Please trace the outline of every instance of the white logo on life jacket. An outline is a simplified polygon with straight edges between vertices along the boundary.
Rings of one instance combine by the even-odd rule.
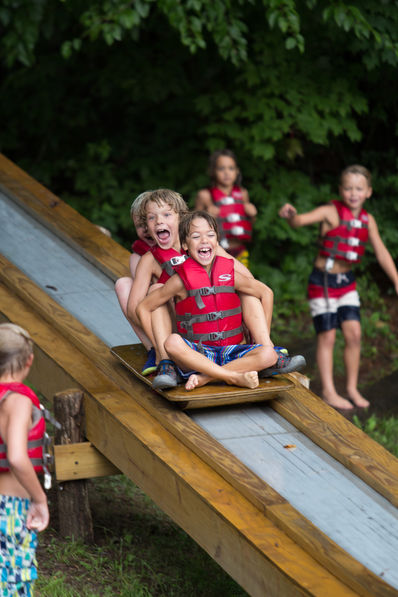
[[[230,274],[221,274],[218,279],[222,282],[227,282],[231,280],[232,279],[232,275]]]

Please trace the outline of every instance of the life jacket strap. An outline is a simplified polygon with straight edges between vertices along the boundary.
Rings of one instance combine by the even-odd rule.
[[[177,315],[176,318],[177,321],[181,322],[181,327],[188,329],[193,327],[191,326],[196,323],[200,323],[208,321],[213,322],[230,316],[239,315],[241,312],[241,306],[236,307],[236,308],[223,311],[215,311],[205,314],[194,314],[188,313],[181,315]]]
[[[198,308],[201,309],[205,308],[205,305],[201,297],[203,296],[207,296],[224,293],[235,293],[235,288],[232,286],[214,286],[210,287],[206,287],[188,290],[188,296],[192,296],[195,297],[195,301]]]
[[[246,216],[244,216],[237,213],[231,213],[224,217],[219,217],[220,222],[234,223],[242,221],[247,221],[250,219]]]
[[[244,332],[242,326],[238,326],[240,327],[230,330],[218,332],[211,332],[207,334],[198,334],[200,333],[193,334],[188,332],[187,339],[194,342],[198,341],[201,344],[207,341],[212,341],[212,342],[221,340],[229,338],[237,335]]]
[[[340,223],[345,226],[349,229],[357,229],[368,228],[368,224],[358,219],[352,219],[350,220],[341,220]]]
[[[229,196],[228,197],[224,197],[216,201],[217,206],[218,205],[227,206],[235,204],[243,204],[243,200],[232,198],[234,197]]]

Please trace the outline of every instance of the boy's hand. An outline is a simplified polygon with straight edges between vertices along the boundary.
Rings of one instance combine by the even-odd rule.
[[[27,516],[27,527],[32,530],[40,532],[44,530],[48,526],[49,522],[49,513],[48,508],[47,501],[38,503],[31,501]]]
[[[250,203],[244,203],[244,209],[245,213],[247,216],[252,218],[256,216],[257,214],[257,209],[254,204],[249,202]]]
[[[292,219],[297,213],[297,212],[296,208],[292,205],[288,203],[285,203],[280,209],[278,213],[281,218],[288,219]]]

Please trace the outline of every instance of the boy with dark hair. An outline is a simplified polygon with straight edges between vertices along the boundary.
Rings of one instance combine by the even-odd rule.
[[[137,307],[137,314],[145,331],[151,330],[151,314],[174,297],[178,333],[169,334],[163,346],[172,360],[164,360],[163,373],[155,378],[154,386],[163,389],[177,385],[177,371],[174,364],[179,366],[179,373],[189,378],[185,386],[188,391],[217,379],[233,385],[251,388],[258,386],[258,371],[265,372],[277,362],[278,356],[269,337],[268,329],[260,330],[266,341],[262,344],[243,344],[242,311],[237,290],[262,301],[267,292],[267,287],[261,282],[241,274],[234,260],[217,255],[218,245],[218,232],[216,220],[207,212],[196,211],[182,218],[179,229],[181,246],[190,257],[175,268],[177,274],[168,280],[164,286],[149,294]],[[301,368],[297,361],[293,369]],[[305,362],[302,356],[302,367]]]

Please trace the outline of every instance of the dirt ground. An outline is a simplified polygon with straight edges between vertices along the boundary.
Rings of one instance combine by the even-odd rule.
[[[381,416],[392,414],[398,416],[398,367],[395,366],[398,360],[398,297],[386,296],[383,300],[390,320],[385,324],[380,322],[376,324],[379,328],[387,324],[395,339],[395,343],[386,338],[383,334],[379,334],[372,338],[363,337],[363,346],[360,365],[359,384],[360,391],[371,402],[371,406],[365,411],[356,408],[348,414],[344,413],[350,419],[355,413],[362,419],[374,413]],[[295,344],[293,348],[289,347],[291,353],[302,353],[307,359],[307,368],[303,373],[310,377],[310,389],[318,395],[322,394],[319,374],[316,364],[316,342],[315,333],[311,339]],[[334,370],[336,389],[345,397],[345,375],[341,357],[338,353],[342,346],[335,348],[335,366]],[[362,319],[369,316],[369,312],[362,312]],[[309,316],[305,323],[312,326]]]

